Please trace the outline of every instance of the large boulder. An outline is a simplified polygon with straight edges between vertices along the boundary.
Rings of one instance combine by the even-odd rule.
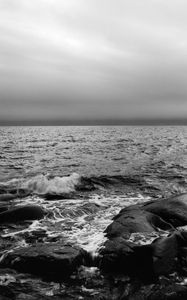
[[[42,219],[46,213],[44,209],[37,205],[29,205],[25,206],[20,206],[4,211],[0,213],[0,224],[5,223],[14,223],[21,222],[27,220],[31,220]]]
[[[166,237],[161,237],[155,240],[151,245],[152,250],[153,266],[154,273],[156,276],[168,274],[177,269],[177,265],[178,251],[179,247],[178,240],[178,233],[174,233]]]
[[[158,276],[168,274],[172,272],[177,269],[178,263],[178,250],[179,246],[178,241],[178,233],[174,233],[166,237],[161,237],[154,240],[154,241],[144,245],[139,245],[135,242],[128,240],[122,236],[109,240],[105,243],[105,247],[101,251],[102,258],[101,261],[101,268],[104,272],[116,274],[117,273],[124,273],[129,275],[138,277],[144,280],[152,280]]]
[[[161,199],[140,204],[138,204],[122,209],[105,231],[108,239],[100,252],[101,256],[101,269],[106,273],[122,273],[148,280],[152,280],[159,277],[161,275],[166,275],[180,269],[181,255],[184,263],[185,250],[187,247],[187,233],[176,230],[178,226],[182,226],[187,225],[187,194],[183,194],[169,199]]]
[[[73,246],[69,245],[65,245],[61,243],[47,244],[39,243],[34,246],[27,247],[18,249],[8,254],[1,263],[1,267],[11,268],[23,273],[28,273],[37,275],[53,281],[59,281],[62,279],[68,278],[84,261],[87,255],[87,252],[78,247]]]
[[[187,194],[181,194],[183,195],[176,196],[166,199],[160,199],[155,201],[151,201],[144,204],[142,204],[142,209],[145,211],[150,212],[158,216],[175,227],[187,225]]]
[[[133,206],[128,207],[123,210],[119,213],[119,215],[114,218],[114,222],[108,226],[105,232],[106,232],[108,237],[119,236],[123,234],[129,234],[137,232],[151,232],[156,231],[159,229],[167,230],[172,228],[172,226],[168,223],[164,221],[161,217],[148,211],[144,211],[141,207],[137,205],[133,205]]]
[[[105,243],[105,247],[100,252],[102,258],[100,263],[100,267],[103,272],[109,274],[127,274],[133,276],[141,277],[143,281],[144,280],[152,279],[154,276],[153,268],[152,249],[149,245],[140,246],[122,237],[116,237],[116,238],[109,240]]]

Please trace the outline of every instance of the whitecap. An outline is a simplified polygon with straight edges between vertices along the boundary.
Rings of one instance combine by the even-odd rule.
[[[70,176],[60,177],[57,176],[51,179],[50,179],[45,175],[38,175],[30,179],[24,183],[23,182],[22,188],[41,195],[48,194],[66,194],[75,191],[76,186],[80,183],[80,179],[81,179],[80,175],[76,173],[72,173]]]

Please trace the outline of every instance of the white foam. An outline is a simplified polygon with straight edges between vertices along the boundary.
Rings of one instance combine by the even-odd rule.
[[[71,227],[71,231],[67,230],[67,231],[63,230],[63,234],[69,241],[79,245],[82,248],[89,252],[93,257],[98,255],[99,251],[103,246],[106,239],[104,231],[108,225],[112,222],[112,218],[119,213],[120,210],[126,206],[132,205],[141,202],[147,201],[150,198],[146,197],[143,197],[139,194],[135,196],[129,195],[119,195],[121,196],[114,195],[110,195],[110,198],[103,195],[99,195],[95,194],[97,195],[92,195],[88,201],[90,203],[99,204],[101,208],[93,217],[90,222],[87,219],[88,214],[84,214],[81,216],[75,217],[73,226]],[[67,207],[69,202],[66,202]],[[75,206],[70,209],[75,209]]]
[[[18,235],[24,237],[24,233],[39,230],[45,230],[47,237],[49,241],[54,238],[65,240],[70,243],[78,245],[90,253],[93,257],[98,255],[99,251],[103,246],[106,239],[104,231],[108,225],[112,222],[112,218],[119,213],[120,210],[125,207],[140,202],[148,201],[149,197],[143,197],[139,194],[133,195],[134,194],[122,195],[111,194],[108,196],[101,194],[91,194],[88,199],[80,198],[82,199],[65,199],[62,201],[48,201],[39,196],[33,195],[23,199],[16,200],[17,205],[23,204],[38,204],[47,210],[50,213],[44,219],[33,221],[31,225],[28,228],[17,231],[12,231],[4,232],[3,237],[15,237]],[[87,203],[89,208],[90,204],[98,204],[98,210],[93,212],[85,209]],[[132,235],[130,239],[137,239],[137,236]],[[138,236],[139,241],[142,243],[145,241]]]
[[[144,245],[151,244],[155,239],[160,237],[164,237],[168,236],[168,232],[162,230],[157,232],[155,231],[154,231],[150,233],[141,233],[139,232],[135,233],[131,233],[130,237],[129,237],[128,241],[136,243],[136,245]]]
[[[10,186],[14,187],[12,186],[18,186],[20,182],[20,179],[16,178],[13,178],[9,180],[4,182],[0,182],[0,186],[5,188]]]
[[[186,287],[187,283],[187,278],[184,278],[182,282],[181,282],[178,284],[185,285]]]
[[[16,278],[13,276],[7,273],[8,274],[4,274],[0,275],[0,286],[7,286],[11,283],[15,283],[16,282]]]
[[[69,193],[74,191],[76,186],[79,184],[80,180],[80,175],[76,173],[72,173],[70,176],[60,177],[55,177],[51,179],[48,179],[47,176],[43,175],[38,175],[31,179],[25,182],[22,186],[22,188],[23,188],[41,195],[44,194],[64,194]]]
[[[13,237],[17,235],[23,234],[27,232],[30,232],[38,230],[46,230],[47,232],[47,227],[43,225],[42,224],[40,221],[36,220],[34,220],[29,227],[21,230],[15,231],[8,233],[7,233],[0,235],[4,238],[11,237]],[[25,244],[18,245],[24,247],[25,245]]]

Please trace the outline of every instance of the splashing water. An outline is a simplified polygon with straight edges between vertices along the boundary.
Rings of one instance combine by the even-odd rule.
[[[139,195],[121,195],[117,196],[114,194],[107,197],[104,195],[93,194],[87,199],[68,199],[60,201],[48,201],[38,196],[39,197],[34,196],[23,199],[19,199],[15,201],[17,206],[25,204],[38,204],[44,208],[49,212],[48,216],[42,220],[33,222],[26,228],[14,231],[8,228],[2,237],[9,237],[16,238],[17,235],[24,239],[26,234],[33,235],[40,232],[45,232],[44,239],[43,241],[48,242],[52,240],[64,240],[72,244],[78,245],[87,251],[93,256],[97,256],[106,239],[104,232],[105,228],[112,222],[112,218],[123,208],[126,206],[137,203],[146,201],[150,198]]]
[[[47,176],[43,175],[38,175],[31,179],[30,179],[24,183],[23,182],[22,188],[36,193],[39,194],[60,194],[69,193],[75,191],[75,187],[77,186],[80,181],[80,175],[76,173],[74,173],[69,176],[63,177],[55,177],[51,179],[48,179]]]

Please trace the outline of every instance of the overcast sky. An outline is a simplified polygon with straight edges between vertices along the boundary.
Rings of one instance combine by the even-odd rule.
[[[114,119],[149,118],[187,118],[187,2],[180,0],[0,0],[0,121],[7,120],[41,120]]]

